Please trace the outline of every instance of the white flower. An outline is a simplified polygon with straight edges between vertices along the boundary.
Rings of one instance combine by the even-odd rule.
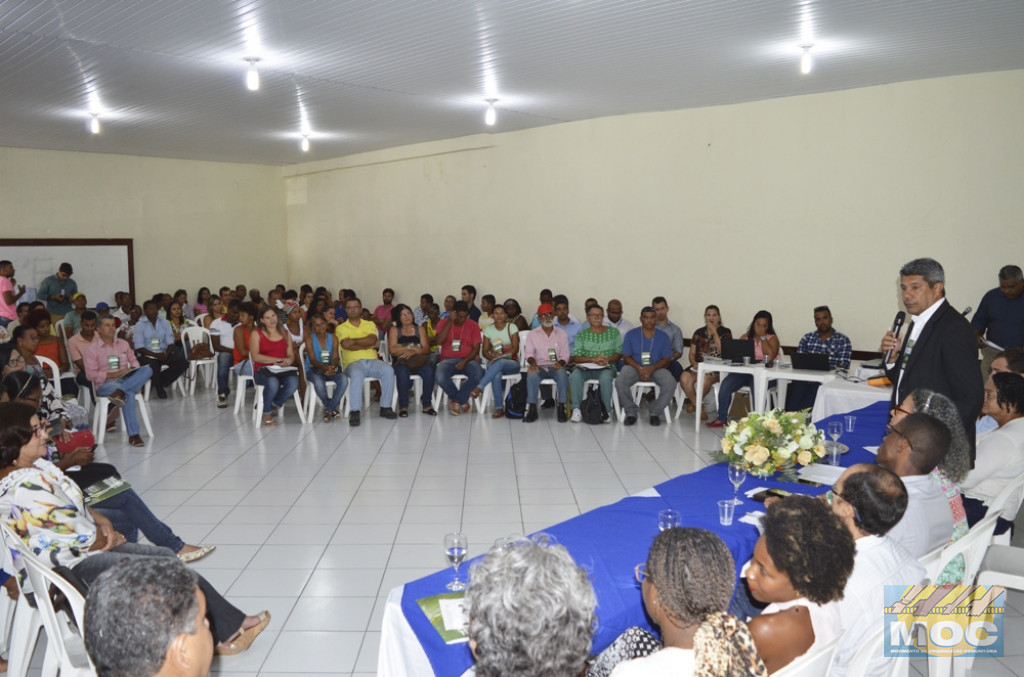
[[[815,444],[814,435],[812,434],[805,433],[801,438],[799,442],[799,448],[804,450],[808,450],[812,448]]]

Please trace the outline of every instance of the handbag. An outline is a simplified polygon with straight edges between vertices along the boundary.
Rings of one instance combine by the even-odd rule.
[[[206,342],[197,342],[192,347],[187,358],[191,361],[194,360],[201,360],[213,358],[214,354]]]
[[[411,371],[416,371],[426,365],[429,359],[429,355],[420,353],[416,354],[406,358],[399,358],[396,362],[396,364],[403,364]]]

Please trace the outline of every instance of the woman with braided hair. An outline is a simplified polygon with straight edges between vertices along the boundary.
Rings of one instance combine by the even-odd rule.
[[[769,673],[758,655],[751,635],[744,623],[727,613],[735,584],[735,565],[729,550],[718,536],[709,531],[692,528],[671,528],[659,534],[651,547],[646,564],[637,567],[645,609],[661,630],[663,647],[648,656],[619,663],[612,672],[612,677],[644,677],[648,675],[661,675],[709,677],[764,677]]]

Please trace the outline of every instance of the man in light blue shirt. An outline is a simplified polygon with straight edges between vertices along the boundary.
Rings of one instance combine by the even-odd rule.
[[[180,347],[176,345],[172,327],[167,320],[159,317],[159,304],[152,299],[145,302],[143,306],[144,317],[136,324],[134,334],[134,348],[140,364],[150,366],[153,372],[152,382],[160,399],[166,399],[167,395],[166,389],[188,369],[188,362]]]

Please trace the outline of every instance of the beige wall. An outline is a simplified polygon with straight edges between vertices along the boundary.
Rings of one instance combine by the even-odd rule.
[[[759,308],[772,310],[783,343],[794,344],[812,327],[811,307],[825,302],[832,307],[838,328],[852,336],[856,350],[873,350],[898,307],[898,267],[915,256],[934,256],[946,266],[950,300],[956,307],[976,306],[983,292],[996,285],[996,269],[1007,263],[1024,263],[1020,223],[1024,207],[1024,70],[937,79],[711,108],[614,117],[407,147],[285,169],[288,197],[289,270],[292,283],[320,280],[360,290],[366,303],[376,305],[382,287],[394,286],[401,300],[415,302],[424,290],[440,297],[471,281],[481,290],[532,305],[544,285],[569,295],[578,316],[585,296],[621,297],[631,318],[655,294],[666,295],[687,336],[699,325],[705,304],[720,304],[726,323],[739,333]]]
[[[8,238],[134,238],[136,291],[140,296],[184,286],[192,299],[199,286],[215,287],[242,282],[267,286],[286,276],[287,269],[284,194],[279,167],[160,159],[92,153],[79,153],[0,148],[0,231]],[[238,241],[244,241],[243,256],[234,255]],[[74,261],[75,267],[96,264]]]

